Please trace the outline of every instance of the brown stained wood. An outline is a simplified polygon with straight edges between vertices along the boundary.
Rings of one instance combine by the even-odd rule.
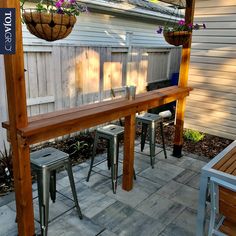
[[[23,53],[20,8],[20,1],[12,0],[0,1],[0,8],[16,8],[16,53],[12,55],[5,55],[4,57],[6,81],[8,104],[9,121],[10,125],[9,132],[13,153],[13,165],[14,181],[18,227],[18,235],[27,235],[31,236],[34,235],[34,222],[33,209],[32,194],[31,175],[30,168],[29,147],[19,145],[21,137],[17,136],[17,129],[23,128],[28,125],[27,118],[24,73],[24,60]]]
[[[236,208],[234,204],[234,206],[229,204],[224,201],[219,201],[220,214],[221,214],[231,221],[235,223],[236,225],[235,218]]]
[[[233,222],[232,222],[226,218],[223,223],[220,227],[219,230],[224,233],[228,235],[229,236],[236,236],[236,224]]]
[[[234,156],[230,159],[231,160],[227,162],[227,167],[225,171],[223,172],[230,174],[232,174],[236,168],[236,156]]]
[[[236,156],[231,156],[230,159],[225,162],[218,170],[222,171],[223,172],[228,173],[228,169],[232,167],[232,165],[235,161],[236,160]]]
[[[50,119],[57,116],[57,117],[65,115],[79,112],[80,111],[88,111],[91,109],[98,107],[98,104],[101,109],[101,107],[105,107],[108,105],[112,104],[115,106],[122,101],[123,101],[124,98],[118,98],[120,99],[116,99],[103,102],[99,103],[95,103],[86,105],[82,105],[79,107],[69,108],[57,111],[44,114],[37,115],[35,116],[29,117],[29,123],[40,120]],[[137,95],[137,98],[141,98],[145,99],[145,97],[150,97],[152,94],[155,99],[157,93],[160,94],[167,95],[167,97],[169,93],[176,92],[177,86],[171,86],[169,87],[168,87],[156,90],[150,91],[148,93],[144,93]],[[7,122],[3,122],[2,126],[7,129],[9,129],[9,123]],[[180,92],[186,92],[186,89],[181,90],[180,88],[179,91]],[[193,89],[189,88],[188,87],[188,91],[190,91]]]
[[[123,171],[123,177],[122,188],[127,191],[133,190],[132,189],[133,185],[134,167],[134,150],[135,130],[135,109],[133,109],[133,113],[130,115],[125,117],[125,125],[124,144],[124,152]]]
[[[176,118],[175,133],[174,144],[177,145],[181,146],[183,143],[183,137],[184,119],[184,115],[186,103],[186,101],[183,97],[183,99],[180,99],[177,101],[177,105],[178,109],[176,111]]]
[[[219,198],[221,202],[223,202],[228,205],[233,207],[236,208],[236,192],[233,191],[225,188],[223,187],[219,187]],[[234,215],[236,215],[236,211],[235,210]],[[236,221],[236,216],[235,218],[235,223]]]
[[[125,98],[102,102],[90,105],[85,105],[75,109],[68,109],[63,112],[54,112],[39,116],[39,118],[35,117],[30,121],[28,127],[18,130],[19,135],[26,140],[29,145],[35,143],[62,135],[74,132],[83,129],[91,127],[129,115],[132,109],[138,112],[162,105],[189,95],[190,88],[178,88],[177,86],[173,86],[168,89],[162,89],[138,95],[136,99],[131,101],[123,99]],[[7,127],[6,123],[2,126]]]
[[[230,162],[231,158],[235,156],[236,156],[236,147],[235,147],[229,151],[224,157],[220,159],[221,160],[217,162],[212,168],[218,170],[225,171],[222,168],[225,164],[226,163]]]
[[[189,40],[183,45],[182,50],[182,56],[180,68],[179,81],[179,86],[183,88],[188,86],[188,77],[190,61],[190,57],[191,45],[192,37],[190,34],[190,40]],[[177,147],[181,147],[183,143],[183,137],[184,119],[186,104],[185,98],[182,98],[184,99],[178,101],[176,109],[177,109],[176,116],[175,136],[174,141],[174,146]],[[195,0],[186,0],[186,5],[185,20],[186,24],[192,24],[194,16]],[[174,152],[175,154],[175,149]]]

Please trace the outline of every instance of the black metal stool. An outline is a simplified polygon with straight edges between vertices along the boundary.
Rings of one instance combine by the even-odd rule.
[[[171,112],[168,112],[168,116],[166,115],[167,113],[162,112],[162,115],[161,113],[157,114],[147,113],[139,115],[136,116],[136,121],[141,123],[142,125],[141,138],[141,151],[143,151],[145,144],[147,134],[147,130],[149,127],[149,134],[150,154],[150,163],[152,167],[153,168],[154,168],[154,164],[156,153],[155,154],[156,134],[156,130],[158,123],[160,126],[160,128],[162,140],[163,149],[165,158],[167,158],[163,129],[163,118],[165,118],[169,116],[171,116]]]
[[[79,205],[76,192],[72,169],[69,159],[69,155],[65,153],[54,148],[47,148],[31,153],[31,166],[34,171],[36,171],[37,177],[38,190],[39,210],[40,216],[41,236],[47,236],[48,226],[49,204],[49,191],[51,196],[52,201],[55,202],[56,198],[56,171],[58,168],[65,167],[68,173],[68,175],[76,208],[78,212],[79,218],[82,219],[82,214]]]

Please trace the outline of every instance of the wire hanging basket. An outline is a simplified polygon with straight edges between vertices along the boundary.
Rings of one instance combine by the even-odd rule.
[[[192,26],[191,24],[187,24],[183,18],[184,16],[185,5],[183,0],[178,0],[174,6],[174,8],[167,13],[171,16],[170,17],[169,19],[166,23],[163,30],[163,35],[167,43],[172,45],[177,46],[183,45],[188,42],[191,37],[192,33]]]
[[[175,46],[179,46],[184,44],[188,42],[192,33],[193,32],[186,31],[182,31],[170,32],[164,31],[163,34],[166,41],[168,43]]]
[[[53,41],[62,39],[68,36],[71,32],[76,22],[76,17],[73,15],[63,14],[48,12],[39,12],[32,9],[27,9],[22,12],[22,17],[30,33],[31,33],[37,37],[43,39],[47,41]]]

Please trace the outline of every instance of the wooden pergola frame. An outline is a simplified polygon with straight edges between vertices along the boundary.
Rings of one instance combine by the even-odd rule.
[[[123,177],[123,189],[128,191],[132,189],[133,183],[134,140],[135,134],[135,113],[144,110],[176,100],[178,100],[177,105],[175,136],[173,154],[180,158],[183,141],[183,131],[185,107],[186,97],[192,88],[187,88],[189,64],[190,60],[191,39],[182,47],[182,58],[180,70],[180,78],[179,85],[138,95],[134,101],[130,101],[122,99],[115,102],[103,102],[96,104],[96,108],[92,105],[41,115],[28,119],[26,103],[26,96],[24,74],[24,64],[20,7],[20,0],[8,0],[0,2],[0,7],[5,8],[16,8],[16,54],[4,56],[9,119],[9,122],[5,123],[4,127],[8,129],[8,139],[12,145],[13,155],[13,162],[16,204],[18,231],[19,235],[31,236],[35,234],[34,222],[30,161],[30,150],[29,145],[44,140],[95,125],[121,117],[125,117],[125,139],[124,154]],[[195,0],[186,0],[186,10],[185,19],[187,23],[193,23]]]

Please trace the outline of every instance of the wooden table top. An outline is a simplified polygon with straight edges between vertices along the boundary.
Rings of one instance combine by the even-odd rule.
[[[236,176],[236,147],[234,147],[219,161],[211,168],[230,174]]]

